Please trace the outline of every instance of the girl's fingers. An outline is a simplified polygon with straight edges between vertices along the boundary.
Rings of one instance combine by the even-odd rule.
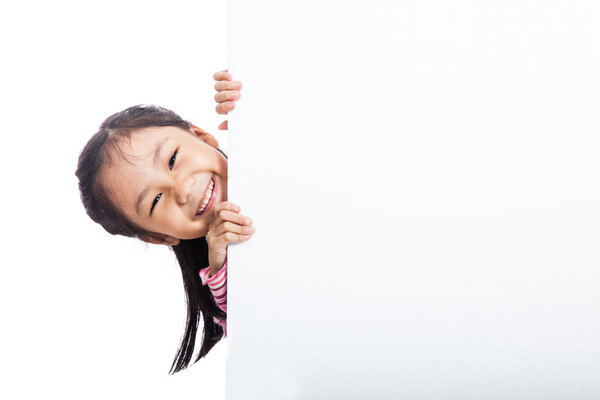
[[[227,69],[214,73],[214,79],[217,81],[214,87],[217,92],[215,95],[215,101],[218,103],[215,109],[218,114],[226,114],[235,108],[235,102],[241,98],[241,93],[239,92],[242,87],[242,83],[239,81],[233,81],[232,76]],[[220,130],[228,130],[228,125],[227,121],[223,121],[218,128]]]
[[[215,94],[214,98],[217,103],[222,103],[228,101],[235,101],[240,99],[241,97],[241,93],[237,91],[223,91]]]
[[[226,249],[228,244],[246,241],[251,237],[255,230],[252,226],[252,220],[248,217],[238,214],[241,210],[237,204],[229,201],[225,201],[216,204],[214,208],[215,216],[215,220],[211,223],[209,231],[206,236],[210,251],[217,251],[220,249]]]
[[[218,218],[220,212],[227,210],[233,212],[237,212],[241,211],[240,206],[230,201],[223,201],[216,204],[215,205],[213,211]]]
[[[216,107],[216,112],[219,114],[227,114],[227,113],[235,108],[235,102],[231,101],[227,101],[223,103],[219,103]]]
[[[228,201],[224,201],[216,204],[214,208],[215,218],[213,222],[211,223],[208,234],[213,236],[216,229],[221,225],[226,222],[230,222],[237,225],[244,226],[248,226],[252,225],[252,221],[249,217],[239,214],[240,208],[237,204]]]
[[[229,244],[242,242],[250,239],[251,235],[246,235],[236,234],[231,232],[227,232],[212,239],[208,244],[209,248],[217,249],[222,248],[226,248]]]
[[[237,90],[239,90],[238,91],[242,89],[242,83],[239,81],[219,81],[215,83],[214,87],[216,91]]]
[[[228,73],[228,69],[227,69],[220,71],[216,72],[213,76],[214,80],[220,81],[224,80],[228,80],[231,81],[232,77],[230,73]]]
[[[251,235],[246,235],[229,232],[226,232],[222,234],[217,236],[207,236],[207,243],[210,250],[212,252],[215,254],[226,252],[227,248],[229,244],[242,242],[247,240],[251,238]]]
[[[239,225],[244,226],[248,226],[252,225],[252,221],[249,217],[227,210],[223,210],[217,214],[218,223],[214,225],[215,227],[225,222],[230,222]]]
[[[239,225],[231,222],[224,222],[217,226],[213,231],[213,236],[217,237],[222,235],[228,232],[239,235],[251,235],[255,232],[255,228],[252,226]]]

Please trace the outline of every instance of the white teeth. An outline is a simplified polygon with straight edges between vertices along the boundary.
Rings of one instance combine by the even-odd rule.
[[[211,180],[208,191],[207,192],[205,195],[205,199],[202,204],[201,207],[201,209],[196,213],[199,214],[202,212],[203,212],[211,197],[214,186],[214,182]]]

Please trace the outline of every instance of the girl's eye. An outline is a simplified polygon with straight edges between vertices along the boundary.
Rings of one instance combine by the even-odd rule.
[[[175,162],[176,157],[178,150],[177,148],[173,154],[169,161],[169,169],[172,170]]]
[[[153,210],[162,195],[162,193],[161,193],[159,194],[158,194],[154,200],[150,211],[150,215],[152,215]]]

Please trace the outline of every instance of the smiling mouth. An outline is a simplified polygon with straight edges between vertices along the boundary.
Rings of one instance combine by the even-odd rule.
[[[206,190],[204,195],[201,200],[196,212],[196,216],[202,216],[205,211],[211,207],[214,201],[215,193],[215,186],[214,175],[213,175]]]

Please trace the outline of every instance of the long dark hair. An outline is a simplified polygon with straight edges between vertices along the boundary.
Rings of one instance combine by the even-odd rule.
[[[193,125],[173,112],[164,108],[152,105],[138,105],[126,109],[107,118],[85,146],[79,157],[77,169],[75,173],[79,180],[79,188],[82,202],[88,215],[108,232],[114,235],[122,235],[130,237],[152,237],[153,233],[141,228],[127,219],[117,208],[110,199],[110,195],[99,180],[99,171],[103,165],[112,162],[115,152],[120,152],[119,141],[130,138],[132,132],[143,128],[161,126],[175,126],[191,131]],[[190,240],[181,240],[179,245],[171,246],[180,266],[186,295],[187,315],[185,332],[169,373],[173,374],[189,366],[193,355],[200,316],[203,320],[203,329],[202,344],[194,363],[206,355],[223,336],[223,328],[212,319],[226,320],[226,313],[217,306],[208,287],[203,285],[199,276],[199,270],[208,266],[208,248],[206,238],[201,237]]]

